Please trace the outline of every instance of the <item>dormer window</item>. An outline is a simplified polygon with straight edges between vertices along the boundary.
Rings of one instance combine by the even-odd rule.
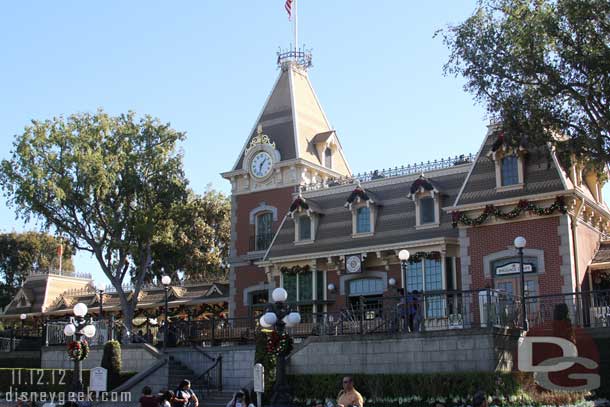
[[[519,173],[518,169],[519,161],[516,155],[510,155],[502,158],[501,163],[501,186],[507,186],[519,184]]]
[[[295,244],[313,243],[315,239],[315,233],[320,212],[318,206],[314,203],[304,198],[299,194],[299,195],[293,202],[290,207],[288,215],[290,217],[294,220],[295,230]]]
[[[352,213],[352,237],[371,236],[375,231],[375,220],[376,210],[379,203],[368,190],[366,191],[359,185],[350,195],[345,205]]]
[[[332,168],[332,149],[329,147],[328,146],[325,150],[324,155],[324,166],[327,168]]]
[[[430,197],[419,198],[419,203],[420,225],[431,224],[436,223],[435,208],[435,202],[434,198]]]
[[[311,240],[311,225],[312,221],[310,216],[306,215],[302,215],[298,217],[298,240],[301,241]]]
[[[524,157],[526,153],[527,138],[525,137],[518,141],[504,135],[501,131],[492,146],[488,155],[495,163],[496,192],[520,189],[524,187]]]
[[[416,229],[421,229],[433,227],[438,227],[440,224],[440,193],[433,183],[422,175],[421,177],[412,183],[408,197],[414,201],[415,207]]]
[[[356,233],[371,233],[371,212],[369,207],[364,206],[357,209],[356,212],[357,213],[356,218]]]

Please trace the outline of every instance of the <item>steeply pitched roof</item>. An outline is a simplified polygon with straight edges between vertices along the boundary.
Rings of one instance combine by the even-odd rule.
[[[335,135],[318,100],[305,70],[293,65],[284,66],[264,107],[232,170],[242,169],[246,148],[257,133],[258,124],[262,126],[263,133],[269,136],[271,142],[274,142],[281,156],[282,161],[299,158],[317,165],[323,165],[323,157],[319,157],[311,141],[319,135],[318,141],[321,137]],[[339,146],[338,153],[333,159],[333,170],[342,174],[347,174],[351,172]]]
[[[524,187],[520,189],[503,191],[496,191],[495,163],[490,156],[493,146],[498,142],[498,133],[496,129],[490,127],[472,168],[466,180],[462,190],[455,202],[455,206],[519,197],[525,197],[532,195],[555,192],[560,192],[565,189],[562,182],[559,171],[548,148],[544,147],[530,147],[525,157],[524,174]]]
[[[598,250],[591,263],[592,265],[597,264],[610,262],[610,241],[604,241],[600,243],[600,246]]]
[[[440,227],[417,230],[415,226],[415,202],[407,197],[412,183],[420,176],[415,174],[394,179],[380,179],[363,183],[362,187],[369,193],[371,193],[384,204],[376,208],[377,213],[374,235],[355,239],[352,236],[352,214],[345,210],[346,199],[356,185],[334,187],[321,191],[302,194],[306,199],[314,200],[324,215],[319,218],[315,241],[306,245],[294,245],[294,222],[288,221],[283,224],[266,258],[271,259],[293,256],[307,256],[313,253],[327,253],[350,250],[357,252],[360,248],[395,244],[435,238],[458,238],[458,229],[453,229],[451,214],[441,211]],[[432,172],[426,175],[439,190],[441,203],[449,204],[453,202],[466,176],[469,166],[462,166],[452,170],[441,170],[445,175],[436,175]]]

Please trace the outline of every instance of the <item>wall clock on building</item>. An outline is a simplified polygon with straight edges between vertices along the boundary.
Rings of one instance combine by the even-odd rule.
[[[257,178],[263,178],[267,176],[271,171],[273,163],[273,159],[269,153],[265,151],[260,151],[254,155],[251,161],[250,167],[250,171],[253,176]]]
[[[346,271],[349,273],[357,273],[361,272],[361,260],[360,256],[356,255],[351,255],[346,258]]]

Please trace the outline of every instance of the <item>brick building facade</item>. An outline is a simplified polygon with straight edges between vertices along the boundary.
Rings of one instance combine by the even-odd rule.
[[[328,121],[309,81],[305,67],[291,60],[281,61],[280,75],[233,168],[222,175],[232,184],[232,234],[229,312],[234,317],[250,316],[260,304],[268,302],[273,287],[284,286],[301,313],[336,311],[364,300],[373,303],[385,297],[415,290],[427,292],[474,291],[489,288],[515,295],[520,293],[519,260],[513,244],[515,237],[522,236],[527,240],[524,256],[527,295],[532,297],[594,289],[599,285],[598,275],[610,267],[603,238],[610,224],[610,214],[600,192],[606,175],[588,170],[586,162],[575,160],[563,165],[552,148],[529,146],[526,139],[514,140],[504,134],[499,124],[489,125],[477,154],[356,176],[351,173],[337,134]],[[410,252],[409,262],[401,263],[397,255],[402,248]]]

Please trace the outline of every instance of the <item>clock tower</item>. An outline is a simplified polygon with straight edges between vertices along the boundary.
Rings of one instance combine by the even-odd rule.
[[[307,70],[311,65],[311,53],[293,50],[278,55],[278,63],[281,71],[265,104],[231,170],[221,175],[231,182],[232,198],[230,268],[230,315],[236,317],[246,317],[257,310],[256,305],[268,301],[270,292],[276,283],[269,279],[265,270],[257,265],[273,241],[275,234],[286,215],[299,186],[351,175],[351,171],[345,158],[337,134],[330,124],[320,104],[309,79]]]

